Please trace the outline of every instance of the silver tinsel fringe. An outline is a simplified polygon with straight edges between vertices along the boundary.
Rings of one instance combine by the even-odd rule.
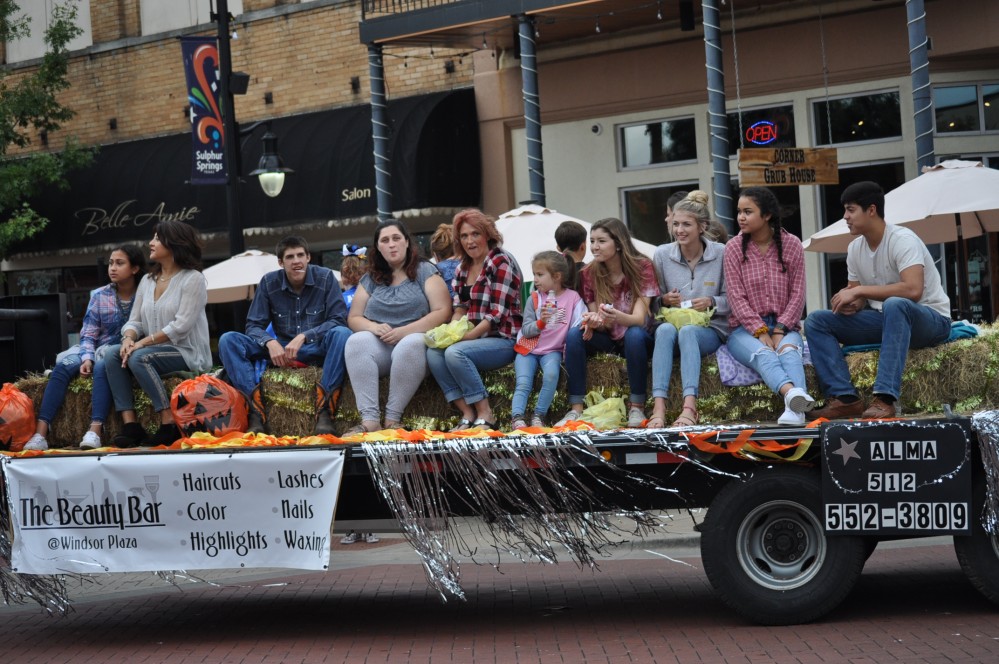
[[[999,410],[981,412],[972,416],[971,421],[972,427],[978,435],[979,445],[986,481],[986,496],[983,515],[981,516],[984,529],[991,534],[995,542],[999,542],[999,484]]]
[[[580,565],[593,566],[613,537],[625,535],[612,519],[623,516],[635,522],[634,534],[645,536],[661,525],[659,518],[633,506],[633,493],[640,487],[676,492],[647,477],[629,472],[603,459],[590,440],[600,434],[580,433],[571,434],[438,441],[392,444],[362,444],[374,481],[402,525],[404,535],[422,559],[429,582],[444,598],[466,598],[460,583],[460,566],[456,554],[473,559],[478,553],[461,537],[450,518],[457,514],[474,514],[482,518],[483,537],[494,542],[490,558],[506,551],[520,561],[531,559],[554,564],[562,552]],[[609,500],[596,494],[590,487],[598,486]],[[686,443],[676,445],[687,451]],[[596,469],[612,471],[597,474]]]

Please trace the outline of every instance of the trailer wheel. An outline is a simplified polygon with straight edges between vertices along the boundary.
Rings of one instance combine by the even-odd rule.
[[[963,571],[974,587],[992,602],[999,603],[999,542],[983,528],[982,519],[986,492],[984,478],[980,474],[973,483],[971,536],[954,536],[954,545],[956,554]]]
[[[819,618],[836,607],[853,588],[863,568],[867,553],[865,539],[858,536],[826,537],[821,518],[821,486],[818,471],[787,467],[764,471],[726,485],[710,505],[702,532],[701,553],[707,577],[724,603],[748,619],[761,624],[780,625],[803,623]]]

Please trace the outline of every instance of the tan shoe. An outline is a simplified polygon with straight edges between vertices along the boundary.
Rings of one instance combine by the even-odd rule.
[[[830,420],[849,419],[861,417],[864,410],[864,405],[862,400],[857,400],[851,403],[844,402],[837,398],[828,398],[823,408],[812,410],[806,414],[809,420],[824,418]]]
[[[862,417],[865,419],[888,419],[895,418],[897,410],[895,404],[890,404],[878,397],[875,397],[868,408],[863,412]]]

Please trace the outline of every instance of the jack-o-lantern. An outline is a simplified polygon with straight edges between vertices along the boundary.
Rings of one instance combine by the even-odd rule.
[[[233,431],[246,431],[248,419],[248,412],[245,398],[234,387],[211,375],[202,375],[195,378],[183,381],[174,390],[171,397],[171,410],[176,424],[185,436],[201,431],[217,436]]]
[[[12,384],[5,382],[0,390],[0,448],[17,452],[22,451],[25,444],[35,431],[35,420],[33,403],[31,399]]]

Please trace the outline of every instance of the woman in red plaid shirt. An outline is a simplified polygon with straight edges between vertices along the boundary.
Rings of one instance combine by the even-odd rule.
[[[780,425],[804,426],[805,412],[814,408],[814,399],[807,393],[802,355],[803,342],[799,331],[805,296],[804,254],[801,241],[782,228],[779,202],[771,191],[762,187],[751,187],[742,191],[738,202],[737,217],[740,233],[726,244],[724,258],[724,272],[731,312],[729,323],[731,331],[726,345],[735,359],[757,371],[769,387],[784,398],[786,411],[777,419]]]
[[[489,398],[478,371],[495,369],[512,363],[515,356],[514,344],[522,322],[520,295],[522,276],[515,259],[501,248],[503,237],[495,227],[494,220],[475,208],[458,212],[453,221],[455,257],[461,260],[452,283],[454,311],[452,321],[466,315],[474,327],[466,333],[462,340],[445,349],[428,349],[427,359],[430,370],[444,393],[445,398],[459,409],[463,418],[453,431],[475,428],[496,429]]]

